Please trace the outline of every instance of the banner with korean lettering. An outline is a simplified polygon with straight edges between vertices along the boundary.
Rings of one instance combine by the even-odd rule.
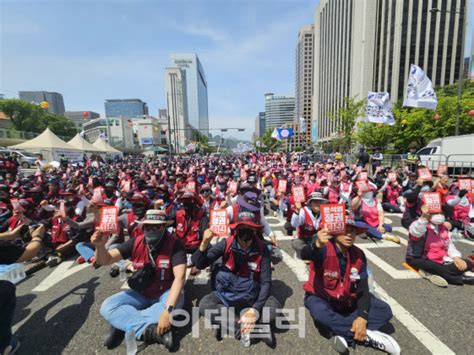
[[[109,234],[118,233],[118,208],[115,206],[104,206],[101,211],[100,221],[99,228],[103,233]]]
[[[425,192],[427,193],[422,193],[422,197],[423,205],[427,206],[428,208],[428,212],[431,213],[439,213],[442,211],[441,204],[441,194],[438,192]]]
[[[416,171],[418,172],[418,177],[421,179],[426,180],[430,180],[432,179],[432,175],[429,169],[430,168],[420,168]]]
[[[345,234],[345,222],[346,212],[344,204],[324,204],[320,206],[321,212],[322,227],[327,230],[329,234],[336,235]]]
[[[422,69],[416,65],[411,64],[409,77],[405,91],[405,95],[403,103],[403,107],[414,107],[435,110],[437,106],[438,100],[431,81],[426,75]]]
[[[228,227],[229,227],[227,211],[226,209],[216,209],[210,211],[210,227],[216,236],[228,236]]]
[[[368,94],[366,110],[366,116],[365,121],[368,122],[383,124],[394,125],[395,121],[392,111],[392,106],[388,92],[369,92]]]
[[[189,192],[196,192],[196,182],[194,181],[189,181],[186,186],[185,190]]]
[[[237,193],[238,187],[238,183],[236,181],[232,181],[229,183],[229,187],[228,190],[230,193],[235,195]]]
[[[437,175],[439,176],[444,175],[446,174],[448,170],[448,166],[446,165],[440,165],[442,164],[438,165],[437,171]]]
[[[91,202],[95,204],[100,204],[104,202],[103,193],[103,188],[101,187],[95,187],[91,201]]]
[[[391,182],[396,182],[397,180],[397,174],[394,172],[389,172],[388,175],[388,181]]]
[[[287,180],[279,180],[278,183],[278,192],[282,194],[285,194],[287,190]]]
[[[296,186],[292,187],[292,192],[295,202],[304,203],[306,200],[306,198],[303,186]]]
[[[459,179],[458,183],[459,185],[459,190],[466,190],[470,193],[472,189],[472,183],[471,179],[467,178],[468,179],[462,178],[464,179]]]

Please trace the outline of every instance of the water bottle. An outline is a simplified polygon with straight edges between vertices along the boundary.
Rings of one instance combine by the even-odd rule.
[[[138,347],[137,349],[137,344],[135,336],[135,332],[131,326],[128,331],[125,334],[125,339],[127,355],[134,355],[137,353]]]
[[[127,280],[126,271],[126,262],[125,260],[121,260],[118,264],[119,268],[119,278],[121,282],[123,282]]]
[[[369,291],[372,293],[374,293],[374,279],[372,270],[368,266],[367,270],[368,276],[368,281]]]
[[[251,343],[250,338],[250,333],[242,333],[241,336],[241,340],[240,338],[241,344],[245,347],[250,347]]]

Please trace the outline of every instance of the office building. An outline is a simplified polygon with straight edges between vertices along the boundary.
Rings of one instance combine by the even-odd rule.
[[[256,141],[259,138],[263,136],[266,130],[265,127],[265,112],[259,112],[255,119],[255,129],[253,137],[254,139],[252,140]]]
[[[294,97],[284,96],[277,96],[272,93],[266,93],[265,96],[265,129],[267,130],[281,127],[286,124],[290,124],[294,122],[295,99]]]
[[[172,150],[175,152],[185,152],[185,148],[188,143],[191,136],[192,127],[189,123],[188,117],[187,98],[186,71],[181,69],[178,67],[167,67],[165,70],[165,88],[167,103],[167,112],[170,118],[170,129]]]
[[[75,126],[80,132],[82,129],[83,124],[89,120],[99,118],[100,116],[98,113],[90,111],[66,111],[64,114],[65,117],[74,122]]]
[[[422,68],[435,86],[451,85],[457,81],[463,56],[461,52],[463,29],[463,17],[457,10],[466,6],[466,0],[439,1],[435,0],[365,0],[351,1],[321,0],[315,12],[314,83],[313,108],[313,117],[317,124],[317,139],[323,141],[333,138],[337,132],[338,120],[329,118],[328,112],[335,112],[343,106],[345,97],[355,97],[359,100],[366,98],[369,91],[389,92],[392,102],[403,99],[404,92],[408,78],[410,65],[415,64]],[[434,8],[439,8],[442,12],[430,12]]]
[[[123,117],[130,118],[149,114],[147,103],[146,103],[139,99],[106,99],[105,102],[105,117]]]
[[[133,125],[133,132],[137,139],[137,144],[143,148],[154,146],[162,146],[167,148],[167,119],[162,119],[151,116],[146,116],[132,118]]]
[[[65,107],[63,98],[61,94],[56,92],[40,91],[19,91],[19,98],[22,100],[38,104],[45,101],[49,104],[47,111],[52,114],[60,115],[64,115],[65,111]]]
[[[208,103],[208,97],[207,82],[202,65],[196,53],[186,53],[182,54],[171,54],[171,66],[181,68],[185,73],[186,81],[187,103],[187,113],[190,125],[197,129],[206,136],[208,136],[209,130]]]
[[[313,85],[314,41],[314,25],[306,25],[298,32],[298,40],[296,48],[295,65],[296,69],[295,74],[295,113],[293,126],[295,134],[293,141],[293,148],[303,148],[311,143],[312,113]],[[306,128],[305,132],[301,132],[300,117],[304,118]]]
[[[123,117],[105,118],[99,118],[91,120],[83,124],[84,138],[91,143],[95,142],[99,138],[100,138],[108,142],[111,146],[122,148],[134,148],[134,143],[133,124],[130,119],[122,116]]]

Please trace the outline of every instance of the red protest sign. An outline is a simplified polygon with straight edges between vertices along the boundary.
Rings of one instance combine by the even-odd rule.
[[[99,204],[104,202],[103,196],[102,194],[103,192],[101,187],[98,187],[94,189],[93,195],[91,201],[91,202],[95,204]]]
[[[425,192],[427,193],[422,193],[423,206],[424,205],[428,207],[428,212],[431,213],[438,213],[442,211],[441,206],[441,194],[438,192]]]
[[[437,175],[439,176],[444,175],[446,174],[448,170],[448,166],[446,165],[439,165],[437,169]]]
[[[432,175],[429,169],[430,168],[420,168],[416,171],[418,172],[418,177],[421,179],[426,180],[430,180],[432,179]]]
[[[459,190],[468,190],[466,191],[471,192],[472,188],[472,183],[471,179],[459,179],[458,184],[459,182]]]
[[[345,233],[345,216],[346,218],[345,208],[344,204],[326,204],[320,206],[321,212],[321,217],[323,228],[328,230],[329,234],[338,235]]]
[[[210,227],[216,236],[228,236],[228,219],[227,210],[225,209],[217,209],[215,210],[211,210],[210,213]]]
[[[359,191],[363,192],[367,192],[370,191],[369,185],[368,184],[366,180],[359,180],[361,181],[356,181],[356,185]]]
[[[358,176],[357,180],[366,181],[368,180],[368,176],[367,172],[365,172],[361,171],[358,175]]]
[[[229,188],[228,188],[230,193],[235,194],[237,193],[238,187],[238,183],[235,181],[231,181],[229,184]]]
[[[64,218],[68,217],[67,216],[66,212],[65,201],[61,201],[60,204],[59,211],[59,215]]]
[[[283,194],[286,193],[287,189],[287,180],[279,180],[278,183],[278,192],[283,193]]]
[[[397,180],[397,174],[395,172],[392,172],[388,173],[388,181],[391,182],[396,182]]]
[[[306,200],[304,189],[302,186],[296,186],[292,187],[292,192],[295,202],[304,203]]]
[[[102,233],[117,233],[118,231],[118,208],[115,206],[104,206],[101,211],[100,222],[99,227]]]

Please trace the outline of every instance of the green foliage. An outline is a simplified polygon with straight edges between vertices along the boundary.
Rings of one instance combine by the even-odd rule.
[[[23,131],[36,133],[40,133],[49,127],[56,135],[73,137],[77,132],[74,123],[63,116],[50,114],[38,105],[17,99],[5,99],[0,101],[0,109],[8,118],[9,116],[12,128],[18,131]]]
[[[355,125],[357,119],[363,115],[366,104],[366,100],[358,100],[354,97],[346,97],[344,100],[343,106],[335,112],[328,112],[328,117],[332,120],[336,121],[338,135],[339,137],[335,139],[337,147],[332,146],[339,149],[335,149],[343,152],[347,152],[351,151],[354,141],[354,137],[353,133]]]
[[[264,152],[273,151],[275,151],[282,146],[282,142],[278,140],[271,137],[272,133],[273,133],[273,129],[268,129],[260,139],[260,142],[264,145],[260,147],[256,147],[256,150]]]

